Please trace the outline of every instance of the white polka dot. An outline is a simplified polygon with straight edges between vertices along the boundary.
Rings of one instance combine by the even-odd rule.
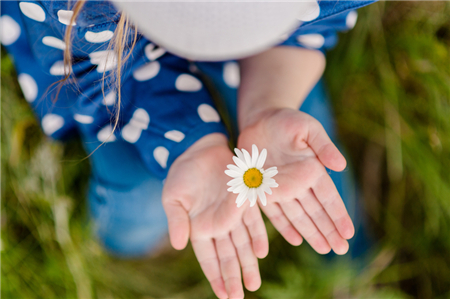
[[[69,25],[70,23],[70,21],[73,15],[73,11],[67,10],[59,10],[57,13],[59,22],[65,25]],[[76,25],[75,21],[74,23],[73,21],[72,25]]]
[[[43,117],[41,122],[44,133],[49,136],[64,126],[64,119],[60,115],[52,114],[48,114]]]
[[[64,61],[60,60],[62,61],[57,61],[51,66],[50,71],[49,71],[51,75],[57,76],[61,76],[64,75],[69,72],[69,68],[68,66],[64,67]]]
[[[151,61],[153,61],[157,59],[166,53],[166,50],[160,47],[156,47],[155,45],[150,43],[150,44],[147,45],[144,50],[145,50],[145,54],[147,58]]]
[[[147,129],[150,122],[150,117],[147,112],[143,108],[139,108],[134,112],[132,117],[127,125],[123,127],[122,132],[122,137],[127,141],[131,143],[137,142],[141,135],[143,129]]]
[[[114,142],[116,139],[115,135],[111,133],[113,132],[112,127],[110,124],[108,124],[97,133],[97,137],[99,141],[104,142]]]
[[[7,46],[13,44],[19,37],[21,33],[21,29],[19,24],[13,19],[8,15],[3,15],[5,16],[0,17],[0,40],[3,45]]]
[[[164,134],[164,137],[168,139],[176,142],[180,142],[185,138],[185,134],[181,132],[176,130],[171,130],[173,131],[169,131]]]
[[[36,99],[38,92],[38,87],[36,81],[29,75],[24,73],[20,73],[18,77],[18,81],[27,102],[32,102]]]
[[[48,46],[63,50],[65,50],[66,46],[63,40],[57,38],[52,36],[44,36],[42,40],[43,44],[47,45]]]
[[[45,20],[46,16],[45,11],[38,5],[34,3],[26,2],[20,2],[19,5],[20,9],[24,15],[31,19],[32,19],[39,22],[43,22]]]
[[[164,147],[160,146],[156,148],[155,149],[153,153],[155,160],[160,164],[162,168],[166,168],[167,166],[167,162],[169,155],[169,151]]]
[[[347,28],[352,29],[356,24],[358,16],[357,12],[353,10],[349,12],[346,18],[346,24]]]
[[[317,49],[321,48],[324,45],[325,41],[325,37],[320,34],[304,34],[306,35],[301,35],[297,37],[298,42],[303,45],[307,47]]]
[[[303,7],[298,17],[299,20],[305,22],[311,21],[317,18],[320,14],[320,7],[316,0],[306,0],[304,1],[303,2]]]
[[[90,59],[90,63],[98,65],[97,68],[97,72],[101,73],[112,70],[113,69],[117,66],[117,57],[116,53],[112,50],[103,50],[105,51],[100,51],[94,52],[89,54]]]
[[[121,134],[124,139],[125,140],[130,143],[134,143],[137,142],[141,135],[142,131],[142,129],[134,126],[133,124],[127,124],[127,125],[123,127]]]
[[[240,81],[240,77],[239,64],[236,62],[228,62],[224,65],[223,74],[223,78],[225,82],[229,87],[233,88],[237,88],[239,85]]]
[[[139,108],[134,112],[129,124],[133,125],[135,127],[142,129],[147,129],[150,122],[150,117],[148,113],[144,109],[140,108]]]
[[[94,119],[93,117],[88,115],[74,114],[74,119],[78,122],[84,124],[89,124],[93,123]]]
[[[214,108],[207,104],[201,104],[198,108],[197,110],[200,117],[204,122],[220,122],[220,117],[218,113]]]
[[[159,73],[160,69],[160,65],[158,61],[154,61],[144,65],[133,72],[133,76],[135,80],[140,81],[145,81],[153,78]]]
[[[88,42],[95,43],[101,43],[105,42],[109,40],[113,37],[114,33],[115,32],[108,30],[104,30],[106,31],[96,32],[92,32],[90,31],[86,32],[85,37],[85,38]]]
[[[114,105],[116,101],[116,92],[114,91],[112,91],[105,95],[105,96],[102,101],[102,104],[108,106]]]
[[[189,92],[194,92],[198,91],[202,88],[202,84],[201,81],[196,78],[195,77],[188,74],[182,74],[177,77],[175,84],[176,89],[180,91]]]

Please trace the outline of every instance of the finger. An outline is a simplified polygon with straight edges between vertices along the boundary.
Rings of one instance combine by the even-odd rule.
[[[315,225],[326,239],[328,243],[336,254],[344,254],[348,251],[349,247],[348,243],[338,232],[334,224],[315,196],[310,190],[305,196],[299,199],[300,204],[304,210],[309,216]]]
[[[234,245],[231,240],[229,235],[224,235],[223,237],[216,239],[215,243],[220,264],[220,268],[225,285],[229,298],[243,298],[244,294],[242,284],[241,274],[239,262],[236,254],[236,250]]]
[[[176,201],[163,201],[163,205],[167,216],[168,222],[170,241],[173,247],[178,250],[184,249],[188,243],[190,227],[189,221],[189,217],[187,211],[183,207],[180,202]]]
[[[220,298],[228,298],[225,286],[220,269],[218,257],[216,252],[214,243],[212,239],[203,239],[201,240],[191,240],[192,246],[196,256],[204,273],[206,277],[210,283],[213,290],[216,296]]]
[[[343,238],[348,239],[352,238],[354,234],[354,227],[352,221],[349,216],[342,200],[333,182],[328,174],[324,173],[315,183],[312,188],[313,191],[316,197],[323,207],[333,222],[339,233]]]
[[[251,291],[256,291],[261,285],[261,279],[259,270],[257,257],[255,255],[252,248],[251,241],[246,227],[243,223],[242,225],[235,229],[231,234],[233,243],[237,251],[239,260],[242,270],[244,284],[247,289]]]
[[[337,148],[331,140],[322,125],[315,118],[311,117],[308,122],[308,134],[306,142],[309,144],[323,165],[335,171],[341,171],[345,169],[346,165],[346,161],[344,157]]]
[[[269,248],[268,239],[266,228],[259,208],[257,206],[248,209],[244,215],[243,220],[248,230],[251,239],[253,250],[257,258],[263,258],[267,256]]]
[[[293,225],[311,246],[316,251],[321,254],[325,254],[329,252],[331,248],[327,241],[314,224],[304,210],[298,201],[296,199],[279,204],[284,212]]]
[[[269,203],[265,206],[260,206],[263,211],[269,219],[274,226],[286,240],[286,241],[295,246],[297,246],[301,244],[303,240],[301,236],[298,232],[292,225],[287,218],[277,203]]]

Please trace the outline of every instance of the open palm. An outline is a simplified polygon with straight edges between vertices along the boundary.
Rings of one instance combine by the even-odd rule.
[[[226,191],[228,178],[224,173],[227,164],[231,163],[233,154],[228,148],[225,136],[218,134],[212,134],[203,138],[191,147],[173,163],[166,180],[163,192],[163,205],[168,218],[170,239],[173,247],[177,249],[183,249],[190,238],[194,251],[199,262],[216,295],[220,298],[240,298],[244,296],[242,285],[241,270],[246,288],[253,291],[260,287],[261,281],[258,265],[257,257],[262,258],[266,256],[268,251],[268,242],[264,223],[258,208],[249,208],[248,203],[238,209],[235,204],[235,196]]]
[[[279,173],[275,178],[280,187],[273,189],[273,194],[268,197],[266,206],[259,205],[275,227],[287,241],[294,245],[302,244],[302,236],[319,253],[323,254],[327,253],[332,249],[338,254],[346,254],[349,246],[347,240],[354,235],[354,227],[341,198],[325,167],[341,172],[346,166],[346,160],[332,142],[319,122],[307,114],[294,109],[274,109],[263,114],[258,121],[242,130],[238,143],[239,148],[250,149],[252,144],[256,144],[260,148],[266,148],[268,152],[266,167],[277,166]]]

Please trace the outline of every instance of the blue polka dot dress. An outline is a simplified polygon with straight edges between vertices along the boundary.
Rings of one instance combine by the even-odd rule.
[[[107,75],[117,68],[117,57],[108,45],[114,34],[120,15],[112,4],[106,1],[87,1],[73,26],[73,76],[76,80],[64,85],[56,99],[58,85],[53,83],[63,78],[68,69],[63,64],[64,34],[73,14],[72,9],[75,1],[16,1],[1,1],[1,41],[14,61],[23,95],[35,111],[45,134],[55,139],[63,139],[79,133],[84,142],[92,144],[113,143],[119,140],[134,146],[147,169],[161,179],[165,178],[172,162],[196,141],[205,135],[216,132],[228,134],[199,69],[210,68],[209,76],[223,92],[235,92],[239,85],[239,65],[234,61],[206,63],[201,66],[169,53],[140,34],[131,53],[131,37],[125,47],[124,56],[131,54],[122,71],[120,116],[117,128],[113,131],[118,96],[113,78]],[[309,48],[324,51],[334,46],[337,40],[337,31],[349,30],[355,25],[357,17],[355,9],[374,1],[321,1],[320,14],[315,20],[302,24],[291,36],[279,37],[285,40],[279,45]],[[102,84],[103,73],[107,78]]]

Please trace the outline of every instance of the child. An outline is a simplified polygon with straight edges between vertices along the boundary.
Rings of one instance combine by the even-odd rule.
[[[13,57],[25,97],[40,119],[44,133],[53,138],[62,139],[76,133],[80,134],[91,157],[92,174],[88,198],[96,233],[107,249],[121,256],[138,256],[150,251],[168,231],[173,248],[182,249],[190,239],[198,260],[217,297],[243,297],[241,270],[246,288],[255,291],[261,284],[257,260],[266,256],[268,251],[267,235],[259,209],[245,205],[237,210],[234,195],[226,191],[227,178],[223,171],[233,155],[228,146],[228,134],[206,86],[211,85],[221,94],[240,134],[236,147],[250,150],[252,144],[268,150],[267,166],[278,166],[278,187],[262,209],[272,223],[288,242],[298,246],[304,238],[319,253],[327,253],[332,249],[339,254],[346,254],[354,228],[340,196],[325,167],[341,172],[346,166],[345,160],[331,141],[320,123],[309,115],[298,110],[305,98],[312,114],[317,106],[309,105],[308,98],[317,97],[317,90],[307,96],[322,74],[325,63],[322,51],[335,43],[335,31],[351,28],[356,20],[354,9],[370,2],[349,1],[311,2],[319,10],[303,18],[304,23],[277,47],[259,48],[243,56],[235,54],[241,69],[239,92],[236,100],[239,79],[236,62],[193,62],[175,55],[186,55],[162,40],[174,54],[167,52],[136,31],[123,35],[129,28],[126,18],[109,2],[24,1],[20,2],[2,2],[2,42]],[[67,75],[77,79],[63,86],[58,95],[53,83]],[[130,10],[131,20],[142,26],[142,19],[133,16],[132,3],[123,7]],[[111,40],[115,45],[115,51],[108,46]],[[72,56],[67,60],[69,49]]]

